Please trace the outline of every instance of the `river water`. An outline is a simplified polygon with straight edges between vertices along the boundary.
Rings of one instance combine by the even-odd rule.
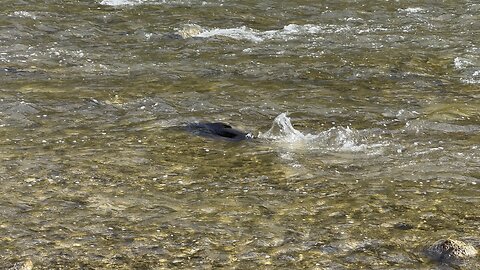
[[[329,1],[111,0],[61,1],[3,0],[0,17],[0,268],[7,268],[18,262],[31,261],[35,269],[284,269],[480,269],[478,257],[456,264],[439,264],[424,256],[424,248],[439,239],[451,237],[480,247],[480,134],[480,4],[476,1]],[[241,142],[218,141],[191,135],[178,127],[196,121],[221,121],[253,134],[255,139]]]

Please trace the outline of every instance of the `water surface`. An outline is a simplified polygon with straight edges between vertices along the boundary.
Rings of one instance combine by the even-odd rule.
[[[6,0],[0,13],[0,213],[0,268],[7,268],[18,262],[32,260],[35,269],[189,269],[193,268],[330,269],[479,269],[479,257],[457,264],[438,264],[423,255],[423,248],[441,238],[461,239],[479,248],[480,110],[480,5],[474,1],[444,1],[439,3],[355,1],[202,1],[116,0],[43,2]],[[193,136],[177,127],[196,121],[221,121],[256,135],[257,139],[234,143]]]

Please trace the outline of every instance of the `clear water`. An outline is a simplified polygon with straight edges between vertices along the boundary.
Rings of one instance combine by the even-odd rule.
[[[479,257],[457,264],[439,264],[424,257],[423,249],[436,240],[449,237],[480,247],[478,206],[480,202],[480,4],[475,1],[418,2],[414,1],[195,1],[124,0],[82,1],[3,1],[0,13],[0,213],[0,268],[7,268],[18,262],[32,260],[35,269],[207,269],[211,268],[264,269],[479,269]],[[223,121],[255,135],[257,139],[238,143],[218,141],[193,136],[176,128],[192,121]]]

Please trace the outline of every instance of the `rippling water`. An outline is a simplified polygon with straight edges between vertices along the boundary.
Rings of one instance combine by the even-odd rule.
[[[438,239],[452,237],[480,247],[478,206],[480,202],[480,4],[475,1],[418,2],[414,1],[165,1],[156,0],[22,1],[5,0],[0,11],[0,184],[0,268],[7,268],[18,262],[31,260],[35,269],[166,269],[216,268],[401,269],[480,269],[479,256],[458,264],[439,264],[424,257],[424,248]],[[235,143],[196,137],[176,127],[198,121],[221,121],[256,135],[254,140]]]

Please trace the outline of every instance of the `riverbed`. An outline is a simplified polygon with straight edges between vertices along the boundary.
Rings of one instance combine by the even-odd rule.
[[[442,264],[425,257],[424,248],[441,238],[459,239],[479,248],[480,155],[480,4],[475,1],[418,2],[414,1],[234,1],[158,0],[20,1],[6,0],[0,13],[0,237],[0,268],[7,268],[19,262],[32,261],[34,269],[219,269],[480,269],[479,257],[453,264]],[[223,122],[253,135],[251,140],[232,142],[196,136],[181,128],[190,122]]]

